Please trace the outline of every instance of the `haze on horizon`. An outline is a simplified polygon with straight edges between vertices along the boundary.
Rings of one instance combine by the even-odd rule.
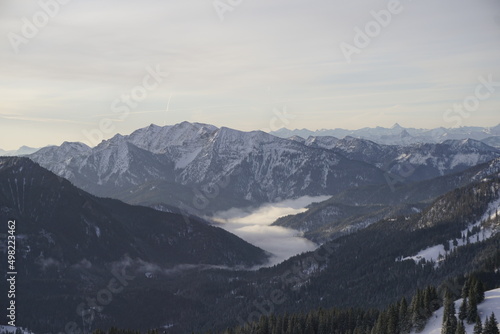
[[[389,127],[397,122],[405,127],[426,128],[464,126],[494,126],[499,123],[500,91],[500,2],[493,0],[400,1],[400,13],[391,15],[390,22],[348,61],[341,49],[342,42],[355,46],[355,27],[362,29],[374,19],[374,14],[387,9],[391,1],[336,1],[318,0],[313,3],[297,0],[266,2],[243,1],[222,13],[213,6],[218,1],[163,2],[152,0],[67,1],[54,7],[55,0],[42,0],[26,2],[7,0],[0,4],[0,134],[0,148],[10,150],[25,145],[37,147],[69,141],[89,142],[83,133],[96,129],[104,119],[110,130],[104,133],[104,140],[118,133],[126,134],[152,123],[160,125],[173,124],[187,120],[244,130],[276,130],[280,127],[309,129],[338,128],[356,129],[379,126]],[[445,112],[476,93],[481,81],[490,77],[494,83],[488,96],[485,86],[480,91],[488,98],[481,99],[475,110],[460,115],[457,111]],[[26,38],[26,26],[43,18],[43,7],[52,8],[51,17]],[[139,100],[124,100],[134,92],[147,92]],[[14,47],[12,36],[22,36],[23,42]],[[284,121],[276,115],[288,114]]]

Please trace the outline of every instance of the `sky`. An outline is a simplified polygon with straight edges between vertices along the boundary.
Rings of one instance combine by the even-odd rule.
[[[406,127],[428,128],[455,126],[456,115],[462,118],[461,125],[492,126],[499,124],[500,93],[500,0],[361,0],[357,1],[337,0],[192,0],[188,1],[174,0],[0,0],[0,148],[9,150],[24,145],[38,147],[70,141],[81,141],[93,145],[118,133],[125,134],[150,124],[169,125],[185,121],[201,122],[243,130],[276,130],[282,127],[311,129],[336,128],[358,129],[363,127],[390,126],[397,122]],[[468,112],[459,111],[468,102]],[[494,82],[485,87],[484,80]],[[475,98],[479,89],[481,99]]]

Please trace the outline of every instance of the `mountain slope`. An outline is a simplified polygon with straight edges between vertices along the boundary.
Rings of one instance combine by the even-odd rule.
[[[326,243],[316,251],[296,256],[272,268],[262,269],[253,276],[242,280],[242,285],[233,287],[231,294],[227,293],[222,297],[230,307],[218,309],[218,313],[223,315],[235,325],[259,319],[255,315],[268,315],[262,311],[272,309],[276,314],[297,313],[320,308],[384,308],[404,297],[409,298],[415,294],[416,289],[422,289],[429,285],[444,286],[447,281],[475,272],[480,274],[488,289],[497,288],[500,278],[500,215],[480,225],[480,229],[493,228],[492,236],[479,242],[461,244],[438,264],[431,262],[416,263],[412,260],[401,260],[431,246],[446,243],[450,240],[463,237],[462,231],[489,212],[492,203],[499,201],[500,179],[495,178],[454,190],[442,196],[431,204],[425,211],[406,217],[379,221],[362,230]],[[269,303],[270,296],[275,296],[277,290],[283,303]],[[240,299],[249,301],[245,304],[237,303]],[[424,217],[428,224],[419,224]],[[205,331],[211,327],[202,327]]]
[[[408,184],[373,186],[348,190],[321,203],[312,204],[306,212],[291,216],[283,217],[277,220],[273,225],[290,227],[304,232],[304,236],[316,242],[323,242],[356,231],[382,219],[392,219],[403,215],[408,216],[421,211],[430,204],[432,200],[454,189],[500,174],[500,157],[489,162],[471,168],[463,172],[444,176],[429,180]]]
[[[364,139],[348,136],[340,140],[332,137],[310,137],[305,141],[305,145],[328,149],[352,159],[366,162],[376,166],[389,173],[400,176],[410,181],[418,181],[461,171],[471,167],[491,160],[500,156],[500,150],[479,141],[470,139],[458,140],[447,140],[442,143],[434,144],[390,145],[383,145]]]
[[[485,294],[485,301],[478,305],[478,313],[481,318],[482,323],[484,324],[487,317],[489,317],[494,312],[496,319],[500,319],[500,289],[494,289],[496,290],[486,291]],[[433,314],[423,330],[419,333],[424,334],[441,334],[443,314],[444,309],[441,308]],[[465,323],[466,333],[473,333],[474,324],[469,324]],[[458,311],[462,303],[462,299],[458,299],[460,300],[455,301],[455,309]]]
[[[128,136],[118,135],[90,150],[75,143],[69,153],[70,144],[33,153],[30,158],[50,170],[68,179],[77,186],[96,195],[112,197],[125,200],[130,203],[154,206],[168,205],[179,206],[188,211],[200,214],[235,207],[245,207],[290,198],[334,194],[351,187],[384,183],[383,172],[368,163],[347,159],[343,155],[323,149],[309,147],[294,141],[278,138],[260,131],[244,132],[202,124],[184,122],[173,126],[160,127],[152,125],[136,131]]]
[[[500,148],[500,136],[493,136],[482,140],[482,142],[483,142],[488,145],[493,147]]]
[[[0,221],[16,220],[16,264],[18,292],[16,296],[18,318],[31,328],[46,332],[64,329],[65,324],[80,314],[74,310],[88,298],[95,297],[110,281],[110,277],[116,277],[121,283],[121,289],[126,286],[129,293],[140,294],[141,298],[134,297],[135,302],[122,300],[127,294],[113,296],[115,307],[129,307],[145,319],[150,311],[137,301],[162,305],[161,301],[155,301],[148,291],[148,278],[179,272],[191,272],[196,276],[200,271],[220,267],[243,268],[265,263],[269,257],[264,251],[219,228],[211,226],[198,218],[157,211],[149,208],[128,205],[116,200],[98,198],[75,187],[69,182],[44,169],[27,158],[0,158]],[[112,319],[126,319],[131,313],[113,308],[103,308],[108,302],[100,302],[101,307],[96,322]],[[189,304],[191,299],[164,292],[162,298],[168,305]],[[0,233],[1,244],[0,253],[7,254],[7,224],[3,223]],[[0,307],[7,307],[3,298]],[[132,304],[140,306],[138,311]]]
[[[130,269],[142,269],[153,276],[140,275],[96,317],[93,327],[107,328],[115,324],[128,328],[148,329],[152,326],[165,327],[168,333],[205,332],[210,330],[227,328],[272,308],[276,313],[299,312],[320,307],[384,307],[404,296],[411,296],[418,289],[430,284],[437,286],[447,279],[485,268],[493,281],[498,282],[498,274],[494,271],[500,267],[500,234],[496,233],[489,239],[459,247],[438,266],[432,263],[418,264],[411,260],[405,261],[397,260],[413,255],[421,250],[457,237],[469,223],[484,215],[491,203],[498,200],[499,180],[491,178],[444,195],[429,205],[428,209],[408,217],[399,217],[395,220],[383,220],[357,232],[326,243],[318,251],[299,255],[275,267],[249,272],[210,269],[202,270],[159,270],[145,262],[134,262]],[[84,270],[88,263],[83,261],[76,267],[58,272],[54,264],[46,261],[45,275],[40,281],[18,282],[31,297],[22,297],[32,309],[28,309],[36,318],[26,317],[45,332],[61,331],[67,321],[75,321],[75,309],[81,302],[80,295],[92,298],[107,284],[111,275],[109,267],[99,266],[99,259],[90,262],[96,265]],[[15,181],[11,181],[14,197],[10,191],[9,182],[5,187],[8,196],[16,198]],[[52,296],[36,303],[32,302],[42,294]],[[52,293],[58,285],[64,286],[64,293]],[[84,289],[88,293],[79,292],[76,296],[73,289]],[[419,224],[423,217],[431,224]],[[500,221],[489,222],[496,227]],[[10,205],[19,210],[25,207]],[[276,298],[282,302],[271,303]],[[86,279],[82,285],[81,275]],[[48,244],[49,239],[41,235]],[[10,179],[15,180],[15,172]],[[44,319],[41,325],[38,319]]]
[[[164,266],[182,263],[230,265],[254,265],[265,259],[265,253],[221,229],[210,226],[196,218],[188,219],[177,214],[159,212],[148,208],[131,206],[115,200],[98,198],[76,188],[68,182],[45,170],[29,160],[20,158],[1,158],[0,163],[0,188],[1,218],[19,219],[19,233],[24,235],[22,241],[30,245],[30,254],[28,258],[33,260],[42,253],[44,257],[53,257],[63,265],[68,266],[85,258],[91,261],[117,261],[125,254]],[[46,247],[45,239],[49,240],[50,247]]]
[[[49,147],[29,156],[33,160],[92,194],[120,199],[131,203],[161,208],[171,206],[180,207],[185,211],[201,215],[236,207],[240,208],[304,196],[335,195],[347,189],[383,184],[387,182],[383,174],[393,174],[404,182],[418,181],[457,172],[500,156],[500,150],[474,140],[446,141],[440,144],[418,144],[407,146],[382,145],[366,140],[349,137],[339,140],[332,137],[312,137],[306,140],[292,140],[279,138],[259,131],[245,132],[203,124],[184,122],[176,125],[161,127],[153,125],[138,130],[127,136],[117,135],[93,148],[77,143],[65,143],[59,147]]]

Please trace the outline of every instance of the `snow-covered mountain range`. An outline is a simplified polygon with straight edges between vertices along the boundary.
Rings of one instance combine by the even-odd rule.
[[[133,263],[141,274],[96,321],[96,328],[109,328],[114,322],[130,328],[163,327],[167,322],[170,332],[179,333],[208,330],[205,324],[219,328],[236,325],[234,320],[252,313],[257,302],[279,288],[287,295],[287,302],[275,306],[277,313],[295,312],[318,307],[380,307],[414,293],[416,289],[487,268],[490,282],[498,282],[498,232],[472,242],[457,242],[452,254],[435,266],[433,262],[416,264],[412,258],[421,251],[460,238],[467,228],[474,237],[480,228],[497,232],[500,226],[497,214],[491,221],[483,221],[484,214],[498,207],[500,160],[499,150],[474,139],[451,140],[440,143],[388,145],[352,137],[340,139],[329,137],[284,139],[260,131],[244,132],[204,124],[184,122],[173,126],[160,127],[152,125],[126,136],[117,135],[93,148],[81,143],[67,143],[42,149],[29,157],[34,161],[71,181],[76,186],[97,194],[167,210],[194,209],[196,214],[233,207],[239,207],[307,195],[333,195],[329,200],[309,206],[309,210],[277,225],[289,226],[302,230],[305,236],[324,244],[315,252],[300,254],[276,266],[253,272],[227,271],[209,267],[178,272],[162,269],[177,264],[252,265],[266,258],[262,251],[195,217],[192,224],[174,211],[166,213],[93,196],[26,159],[5,158],[0,167],[0,218],[18,217],[25,222],[19,232],[19,256],[23,257],[24,275],[22,303],[25,313],[34,315],[29,326],[43,332],[52,332],[75,318],[75,305],[90,292],[95,295],[109,280],[109,269],[127,259],[123,254],[139,259]],[[330,238],[315,238],[315,231]],[[159,265],[151,272],[149,264]],[[64,280],[68,285],[55,284]]]
[[[26,146],[23,146],[16,150],[4,150],[0,148],[0,156],[21,156],[28,155],[34,153],[40,149],[41,148],[34,148]]]
[[[400,184],[393,186],[388,184],[360,189],[350,189],[340,194],[334,196],[323,202],[311,204],[305,212],[280,218],[273,225],[288,227],[302,231],[305,237],[317,242],[322,242],[355,232],[383,219],[392,220],[399,216],[408,216],[420,212],[429,206],[430,201],[452,190],[487,179],[500,176],[500,157],[491,161],[470,168],[465,171],[405,185]],[[438,212],[445,209],[438,207],[434,210]]]
[[[492,147],[482,142],[472,139],[450,140],[435,144],[429,143],[421,143],[405,145],[390,145],[378,144],[369,140],[348,136],[342,139],[337,139],[333,137],[323,136],[325,137],[310,137],[303,142],[306,146],[323,148],[331,150],[354,160],[365,161],[393,174],[401,175],[410,180],[421,180],[444,175],[450,173],[464,170],[464,169],[493,159],[500,156],[500,150]],[[290,139],[301,141],[300,137],[295,136]]]
[[[284,128],[270,133],[274,135],[285,138],[296,136],[306,139],[310,137],[327,136],[332,136],[338,138],[343,138],[348,136],[371,140],[380,144],[404,145],[420,143],[441,143],[447,140],[473,139],[483,141],[489,145],[499,147],[500,141],[500,125],[489,127],[470,127],[448,128],[443,127],[432,129],[427,129],[405,128],[396,123],[395,125],[390,128],[379,127],[371,128],[364,128],[356,130],[336,129],[325,129],[313,131],[306,129],[299,129],[291,130]]]
[[[143,204],[160,208],[166,205],[177,206],[198,214],[209,211],[249,206],[303,196],[333,195],[349,188],[387,183],[387,172],[396,175],[403,181],[417,181],[460,171],[500,156],[500,150],[475,140],[449,140],[439,144],[415,144],[407,146],[385,145],[350,137],[339,140],[329,137],[318,137],[303,141],[298,138],[284,139],[260,131],[246,132],[204,124],[184,122],[176,125],[163,127],[152,125],[138,130],[127,136],[117,135],[93,148],[81,143],[66,143],[41,149],[29,157],[44,167],[69,180],[79,187],[96,195],[118,198],[134,204]]]
[[[371,164],[347,158],[343,155],[326,149],[310,147],[292,140],[282,139],[260,131],[245,132],[203,124],[184,122],[176,125],[161,127],[153,125],[138,130],[127,136],[117,135],[93,148],[80,143],[65,143],[58,147],[54,146],[44,148],[29,157],[55,173],[68,179],[81,188],[97,195],[115,197],[137,204],[170,204],[178,206],[187,206],[200,210],[213,206],[222,208],[239,207],[307,195],[328,195],[348,188],[384,182],[383,172]]]

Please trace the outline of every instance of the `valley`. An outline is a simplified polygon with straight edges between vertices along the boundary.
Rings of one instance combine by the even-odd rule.
[[[128,0],[0,0],[0,126],[0,334],[500,334],[500,39],[500,0],[454,1],[360,0],[356,1]]]
[[[303,238],[301,232],[293,229],[270,225],[279,218],[286,215],[295,214],[306,211],[306,207],[316,202],[320,202],[329,198],[328,196],[318,197],[306,197],[308,196],[294,200],[290,200],[261,206],[251,211],[233,209],[226,211],[216,213],[211,219],[221,227],[234,234],[240,237],[248,242],[273,254],[271,261],[267,266],[276,265],[300,253],[313,251],[317,248],[316,244],[308,240]]]
[[[379,310],[404,297],[410,299],[418,290],[433,285],[442,295],[447,284],[471,273],[480,276],[488,289],[498,288],[499,248],[500,151],[482,143],[466,140],[424,145],[386,146],[363,140],[349,138],[335,142],[335,146],[316,147],[291,139],[282,139],[260,132],[245,132],[186,122],[173,126],[143,128],[128,136],[118,135],[92,148],[80,143],[70,143],[43,149],[27,157],[0,158],[0,219],[17,219],[20,275],[18,281],[20,304],[18,311],[26,326],[39,334],[69,327],[85,331],[114,326],[139,330],[159,328],[168,333],[202,332],[252,324],[263,316],[290,314],[322,308]],[[113,277],[121,277],[123,284],[108,301],[102,299],[103,288]],[[402,164],[414,168],[415,173],[404,176]],[[98,296],[102,302],[88,304]]]

